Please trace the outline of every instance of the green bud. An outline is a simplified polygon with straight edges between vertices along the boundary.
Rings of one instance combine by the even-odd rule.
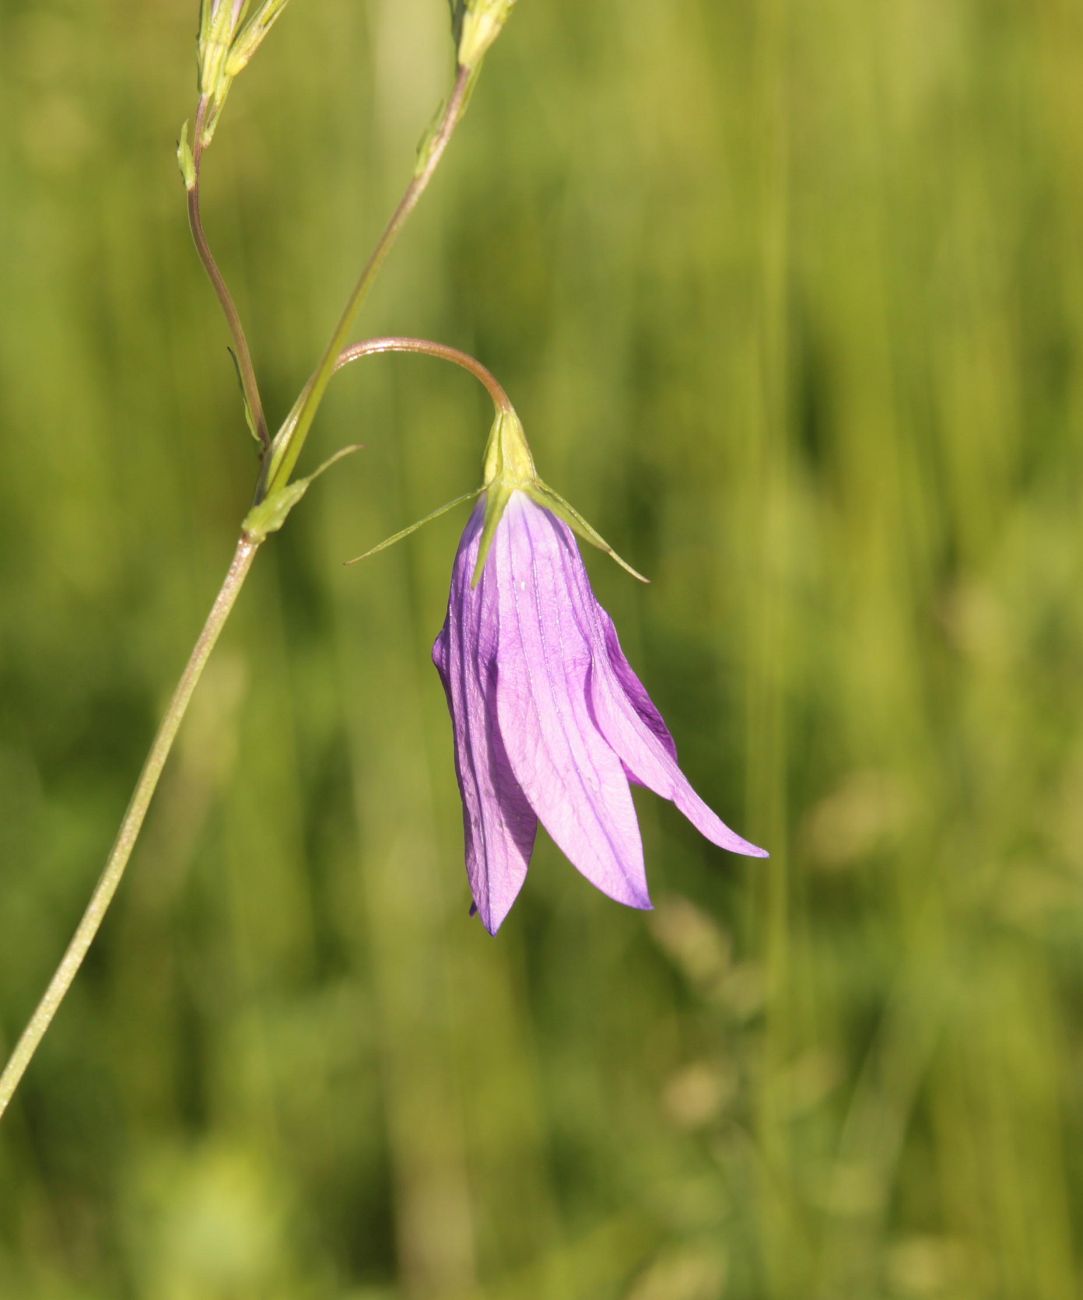
[[[210,144],[220,115],[232,83],[232,78],[227,74],[226,63],[234,38],[248,5],[248,0],[202,0],[200,28],[197,45],[199,93],[206,106],[202,116],[202,127],[198,144],[202,148]]]
[[[272,26],[286,7],[288,0],[267,0],[247,19],[240,31],[229,53],[225,67],[226,74],[230,77],[236,77],[247,65],[256,52]]]
[[[501,31],[516,0],[452,0],[452,21],[453,35],[456,41],[458,62],[461,67],[473,70],[479,66],[484,56]]]
[[[226,74],[225,65],[235,36],[248,4],[248,0],[203,0],[201,7],[201,20],[197,46],[199,65],[199,88],[202,96],[220,105],[228,91],[230,77]]]
[[[233,81],[251,60],[269,31],[286,6],[289,0],[258,0],[255,9],[250,12],[251,0],[202,0],[198,50],[200,95],[206,102],[200,145],[206,147],[210,142]]]

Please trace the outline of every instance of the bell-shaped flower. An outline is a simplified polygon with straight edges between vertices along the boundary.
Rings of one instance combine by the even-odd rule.
[[[456,768],[463,804],[467,872],[476,909],[489,932],[499,929],[524,882],[540,822],[573,865],[604,894],[631,907],[650,908],[641,838],[629,783],[637,783],[670,800],[709,841],[733,852],[760,857],[767,854],[729,829],[695,792],[678,765],[676,747],[664,721],[624,655],[613,622],[595,598],[574,536],[566,522],[542,503],[552,495],[535,477],[531,463],[519,482],[494,478],[466,527],[455,559],[446,621],[434,645],[433,658],[444,685],[453,724]]]

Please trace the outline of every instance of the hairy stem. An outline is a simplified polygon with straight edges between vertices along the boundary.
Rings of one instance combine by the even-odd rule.
[[[201,262],[218,298],[231,335],[237,367],[246,403],[251,414],[255,433],[264,452],[270,447],[270,437],[251,353],[237,307],[223,275],[210,248],[202,222],[200,189],[201,185],[201,167],[205,146],[202,138],[208,103],[205,97],[200,99],[194,125],[192,156],[196,183],[187,192],[187,204],[190,229]]]
[[[49,984],[0,1077],[0,1117],[4,1113],[20,1081],[64,999],[102,923],[124,873],[165,764],[194,691],[252,565],[258,545],[242,533],[225,578],[178,683],[143,766],[104,869],[83,916]]]
[[[337,362],[361,306],[376,276],[402,229],[427,187],[443,156],[462,115],[472,75],[471,70],[459,67],[451,94],[432,136],[422,164],[415,173],[356,282],[329,343],[312,377],[302,393],[295,418],[284,427],[288,434],[270,457],[260,495],[264,496],[288,483],[329,382],[337,367]]]

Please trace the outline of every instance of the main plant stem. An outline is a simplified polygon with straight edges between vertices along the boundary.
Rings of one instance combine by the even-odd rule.
[[[123,876],[166,761],[194,691],[252,565],[259,544],[242,534],[225,578],[173,694],[146,759],[104,869],[85,912],[45,992],[0,1077],[0,1117],[4,1113],[20,1081],[70,987],[96,935]]]

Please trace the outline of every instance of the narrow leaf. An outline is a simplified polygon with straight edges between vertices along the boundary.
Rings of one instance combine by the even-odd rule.
[[[344,562],[347,566],[356,564],[392,546],[418,530],[428,523],[438,518],[464,502],[475,499],[483,489],[479,488],[461,495],[439,507],[428,515],[394,534],[362,554]]]
[[[362,449],[360,443],[342,448],[322,464],[311,474],[304,478],[293,481],[271,493],[256,505],[247,515],[243,524],[244,531],[253,541],[261,541],[268,535],[281,529],[291,511],[305,494],[312,483],[341,459]]]
[[[233,363],[241,395],[246,422],[249,432],[258,445],[262,445],[255,424],[254,416],[245,391],[238,360],[232,348],[228,348],[229,355]]]
[[[191,191],[195,189],[196,183],[195,165],[193,153],[189,138],[189,125],[187,119],[182,126],[177,147],[177,159],[186,190]]]

